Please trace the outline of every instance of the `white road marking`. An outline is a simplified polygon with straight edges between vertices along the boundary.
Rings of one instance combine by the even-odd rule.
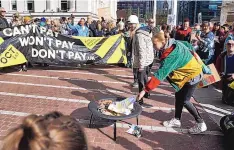
[[[9,115],[18,116],[22,116],[22,117],[30,115],[29,113],[19,112],[12,111],[0,110],[0,115]]]
[[[119,93],[126,93],[121,91],[116,90],[112,90],[107,88],[106,90],[92,89],[88,89],[76,87],[64,86],[51,85],[47,84],[38,84],[30,83],[20,82],[4,81],[0,81],[0,83],[5,84],[11,84],[20,85],[29,86],[44,87],[52,88],[67,89],[79,90],[90,91],[95,91],[104,92]]]
[[[40,78],[49,79],[64,80],[79,81],[86,81],[93,82],[106,83],[115,84],[119,84],[128,85],[128,83],[124,82],[116,82],[112,81],[98,80],[86,79],[88,80],[83,79],[73,78],[68,78],[64,77],[66,78],[61,77],[49,76],[42,76],[36,75],[20,74],[10,73],[4,74],[0,73],[0,74],[4,75],[15,76],[27,77]]]
[[[78,74],[93,75],[97,75],[101,76],[99,75],[108,76],[114,76],[128,78],[133,78],[133,76],[125,75],[118,75],[106,74],[102,74],[87,72],[82,72],[72,71],[68,71],[54,70],[47,70],[45,71],[52,72],[60,72],[65,73]]]
[[[226,115],[224,114],[223,114],[216,112],[213,111],[205,108],[203,107],[204,110],[208,113],[216,115],[222,117]]]
[[[158,132],[162,131],[161,132],[180,133],[182,134],[186,133],[189,134],[188,131],[188,129],[178,128],[170,128],[162,126],[152,126],[142,125],[138,125],[144,130],[154,131]],[[207,131],[199,134],[206,135],[223,136],[223,133],[219,131]],[[117,122],[116,125],[117,127],[122,128],[129,128],[130,125],[129,124]],[[107,125],[105,124],[109,125],[106,122],[94,121],[93,124],[98,125]],[[77,119],[80,123],[85,124],[89,124],[89,121],[91,120]],[[139,122],[140,124],[140,119]],[[112,124],[111,126],[113,126]]]
[[[29,98],[40,99],[49,100],[64,101],[68,102],[81,103],[87,104],[91,102],[87,100],[72,99],[68,98],[52,97],[48,96],[36,95],[22,94],[16,93],[0,92],[0,95],[9,96],[22,97]]]
[[[53,65],[49,65],[49,66],[61,68],[70,68],[79,69],[86,70],[90,69],[99,70],[106,70],[118,72],[125,72],[126,70],[115,69],[111,69],[107,68],[108,69],[98,68],[90,68],[86,67],[82,68],[83,67],[68,66],[63,66]]]
[[[214,90],[220,93],[222,93],[222,90],[221,90],[214,88]]]
[[[64,101],[69,102],[80,103],[87,104],[91,102],[88,100],[76,99],[64,98],[58,97],[54,97],[39,95],[34,95],[24,94],[16,93],[0,92],[0,95],[9,96],[21,97],[28,98],[40,99],[49,100]],[[149,106],[143,105],[142,107],[143,109],[147,109],[158,110],[171,112],[175,110],[174,106],[173,108],[167,107],[163,107]],[[218,112],[213,111],[208,109],[204,109],[206,112],[220,116],[224,116],[226,114],[222,114]],[[183,112],[187,112],[187,113],[189,112],[185,109],[183,109]]]
[[[30,86],[43,87],[52,88],[67,89],[79,90],[88,91],[96,91],[105,93],[106,92],[114,93],[123,94],[127,94],[126,92],[118,91],[119,90],[114,90],[106,88],[105,90],[93,89],[89,89],[77,87],[67,86],[59,86],[55,85],[43,84],[29,83],[21,82],[5,81],[1,81],[0,79],[0,83],[5,84],[10,84],[19,85]],[[174,95],[170,94],[172,95],[162,94],[156,94],[152,93],[151,95],[162,96],[170,97],[174,97]],[[136,92],[129,92],[129,94],[137,95],[136,94],[138,93]]]
[[[54,97],[39,95],[34,95],[26,94],[14,93],[4,92],[0,92],[0,95],[7,96],[23,97],[28,98],[43,99],[48,100],[52,100],[65,101],[69,102],[82,103],[87,104],[91,101],[87,100],[72,99],[68,98]],[[141,107],[144,109],[153,109],[157,110],[172,111],[174,110],[174,108],[160,107],[152,107],[154,106],[147,107],[144,105]]]
[[[161,126],[152,126],[142,125],[138,125],[144,130],[160,132],[161,130],[161,132],[178,133],[188,133],[188,129],[178,128],[169,128]],[[10,115],[24,117],[30,115],[30,113],[20,112],[12,111],[0,110],[0,115],[4,114],[5,115]],[[217,131],[207,131],[203,133],[200,134],[207,135],[211,135],[218,136],[216,135],[223,136],[223,134],[221,132]],[[123,123],[119,123],[118,121],[117,126],[117,128],[129,128],[129,124]],[[76,120],[82,124],[89,124],[89,120],[78,119]],[[99,121],[99,122],[96,121],[92,122],[96,125],[104,125],[107,123],[103,122]]]
[[[219,108],[213,105],[209,104],[198,103],[202,106],[203,106],[204,109],[208,108],[221,112],[225,114],[231,114],[232,112],[225,110],[221,108]]]
[[[35,75],[25,74],[9,73],[0,73],[0,75],[18,76],[23,77],[41,78],[45,79],[49,79],[64,80],[78,81],[82,81],[95,82],[101,83],[116,84],[129,85],[129,88],[130,86],[129,83],[123,82],[114,81],[102,80],[100,80],[87,79],[71,78],[64,77],[50,76],[45,76]],[[170,85],[166,85],[163,84],[159,85],[159,87],[171,87]],[[131,87],[131,88],[135,88],[133,87]]]

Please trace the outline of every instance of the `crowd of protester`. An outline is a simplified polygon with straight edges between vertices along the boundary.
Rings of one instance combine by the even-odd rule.
[[[113,21],[114,20],[107,21],[102,17],[98,20],[94,20],[91,15],[86,18],[81,18],[76,24],[75,20],[75,16],[71,14],[69,18],[63,17],[59,19],[39,18],[32,18],[28,16],[21,17],[18,13],[13,14],[11,22],[6,20],[5,16],[6,12],[4,8],[0,7],[0,31],[8,27],[12,27],[27,24],[34,23],[52,30],[58,32],[63,35],[68,35],[88,37],[107,37],[118,34],[122,34],[126,41],[127,57],[128,62],[126,66],[133,69],[134,79],[132,86],[137,86],[144,87],[143,81],[146,77],[143,76],[139,85],[138,78],[139,71],[136,70],[140,67],[138,62],[135,61],[144,56],[148,59],[146,60],[138,60],[145,63],[151,61],[151,57],[153,54],[159,57],[161,52],[154,52],[151,39],[157,32],[163,32],[167,41],[172,41],[171,39],[182,41],[185,41],[192,44],[193,48],[203,61],[207,65],[214,63],[222,77],[225,78],[225,85],[234,79],[234,67],[231,65],[234,64],[234,56],[231,55],[234,52],[231,52],[230,57],[225,58],[226,52],[229,56],[229,51],[232,51],[233,47],[232,41],[234,40],[234,22],[232,25],[224,24],[222,25],[218,22],[214,23],[205,21],[201,24],[195,24],[191,28],[189,19],[185,19],[183,24],[176,26],[170,26],[166,24],[159,25],[159,28],[154,26],[155,24],[153,19],[149,19],[146,26],[141,26],[137,16],[132,14],[125,22],[122,18],[117,22]],[[145,53],[143,56],[136,54],[135,48]],[[21,71],[26,71],[27,69],[25,65],[23,65]],[[152,65],[152,61],[150,67],[146,69],[148,73]],[[148,42],[142,43],[143,39]],[[224,87],[222,91],[226,91]],[[139,75],[142,76],[142,71]],[[139,44],[135,43],[139,41]]]
[[[192,44],[196,52],[200,57],[206,65],[215,64],[217,71],[221,75],[222,79],[220,86],[222,90],[223,97],[222,99],[224,103],[226,103],[224,98],[228,85],[229,84],[234,81],[234,21],[231,25],[225,24],[221,25],[219,22],[213,23],[205,21],[200,25],[195,23],[194,27],[189,27],[189,20],[185,18],[183,26],[178,26],[172,29],[172,32],[168,29],[165,31],[164,29],[164,33],[170,33],[170,38],[174,38],[178,40],[186,41]]]
[[[13,14],[12,19],[9,21],[5,18],[6,12],[4,8],[0,8],[0,31],[4,29],[4,28],[17,26],[27,24],[38,24],[38,26],[41,26],[64,35],[69,35],[87,37],[106,37],[120,33],[122,33],[124,28],[124,24],[123,21],[118,22],[118,24],[112,20],[106,20],[102,17],[98,20],[93,20],[92,16],[88,16],[87,19],[83,18],[81,18],[76,24],[75,20],[75,16],[71,14],[71,16],[69,17],[62,17],[59,19],[52,19],[43,17],[41,18],[33,18],[30,16],[22,16],[18,13]]]
[[[17,13],[13,15],[12,19],[9,23],[5,17],[6,12],[4,8],[0,8],[0,31],[7,27],[11,27],[33,23],[64,35],[68,35],[88,37],[107,37],[118,34],[122,34],[126,41],[127,57],[127,65],[125,66],[133,69],[134,81],[132,85],[139,88],[138,103],[143,104],[143,98],[148,98],[150,95],[150,91],[157,87],[166,77],[176,91],[175,96],[175,117],[168,121],[164,121],[163,125],[167,127],[181,127],[180,121],[183,107],[187,108],[196,121],[195,126],[189,129],[189,133],[196,134],[206,131],[207,127],[204,121],[196,108],[190,101],[195,89],[202,78],[204,73],[202,66],[195,58],[191,49],[197,53],[205,65],[215,64],[218,71],[222,78],[222,87],[223,95],[225,94],[228,84],[234,81],[234,23],[231,25],[226,24],[222,25],[219,22],[213,23],[205,21],[201,24],[195,24],[191,28],[189,19],[185,19],[183,25],[179,25],[174,27],[166,24],[155,27],[155,23],[153,19],[149,19],[146,26],[141,26],[137,15],[131,15],[126,22],[121,18],[118,22],[110,21],[106,21],[103,17],[97,21],[90,16],[83,18],[76,24],[75,21],[75,16],[71,15],[69,18],[63,17],[59,19],[37,18],[33,19],[29,16],[23,17]],[[83,132],[81,128],[74,119],[56,112],[43,116],[32,115],[25,118],[22,125],[14,130],[5,138],[3,149],[72,149],[80,147],[87,150],[87,143]],[[154,74],[152,78],[148,81],[151,70],[155,57],[160,57],[160,68]],[[53,134],[57,135],[56,139],[53,138]]]
[[[128,21],[129,28],[125,34],[126,41],[128,50],[127,56],[128,58],[128,62],[127,66],[133,68],[134,80],[132,86],[135,87],[139,86],[139,91],[141,91],[145,84],[147,80],[147,74],[145,77],[142,77],[142,71],[138,72],[140,66],[145,64],[142,64],[152,59],[147,55],[148,51],[152,48],[151,41],[146,38],[138,37],[142,34],[136,34],[140,32],[146,31],[150,33],[149,35],[143,34],[150,38],[156,33],[160,32],[164,33],[167,43],[164,48],[169,46],[168,45],[175,40],[190,43],[205,65],[215,64],[218,73],[222,76],[222,81],[220,85],[219,85],[222,90],[223,95],[225,95],[225,92],[229,83],[233,82],[234,78],[234,44],[234,22],[230,25],[226,24],[222,25],[218,22],[214,23],[206,21],[203,21],[202,24],[195,24],[191,28],[189,19],[185,19],[183,24],[173,27],[166,24],[160,25],[160,29],[156,28],[151,25],[152,19],[149,19],[148,26],[144,27],[139,27],[139,22],[137,16],[133,15],[136,18],[133,22],[131,16]],[[157,52],[156,56],[160,57],[162,52]],[[141,41],[137,44],[133,42],[136,40]],[[140,70],[144,69],[148,70],[148,68],[140,68]],[[149,71],[143,71],[146,75]],[[142,44],[142,41],[147,42]],[[142,50],[145,54],[141,53]],[[136,56],[136,50],[138,54]],[[138,63],[138,66],[134,65]],[[141,81],[145,79],[145,82]],[[149,97],[146,94],[145,97]]]

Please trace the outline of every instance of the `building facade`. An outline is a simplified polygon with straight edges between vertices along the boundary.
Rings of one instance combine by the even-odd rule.
[[[233,21],[234,23],[234,0],[229,0],[231,1],[223,1],[221,8],[221,12],[220,21],[221,24],[226,24],[224,23],[232,24]]]
[[[143,19],[152,18],[153,12],[154,2],[151,0],[146,1],[144,0],[131,0],[133,1],[127,0],[119,0],[117,6],[117,10],[125,10],[126,14],[126,16],[124,16],[124,18],[127,17],[132,14],[136,14],[140,19]]]
[[[189,18],[191,24],[198,23],[198,13],[201,13],[202,15],[202,21],[210,21],[215,18],[218,17],[220,17],[221,8],[220,7],[222,4],[222,0],[213,0],[209,1],[178,1],[178,24],[181,24],[185,18]]]
[[[148,19],[150,18],[154,18],[153,14],[154,10],[154,2],[156,2],[156,14],[155,18],[156,20],[156,24],[162,24],[167,23],[167,18],[169,14],[175,14],[173,15],[176,16],[177,12],[177,0],[134,0],[119,0],[118,3],[117,9],[118,13],[118,17],[127,18],[129,15],[134,14],[138,16],[141,22],[143,22]],[[175,16],[174,18],[173,24],[176,24],[176,17]]]
[[[72,13],[78,19],[83,17],[87,17],[89,15],[93,16],[94,19],[98,19],[100,16],[99,15],[99,11],[103,9],[109,10],[110,11],[106,12],[106,17],[110,18],[111,19],[116,19],[117,4],[117,0],[64,0],[1,0],[0,3],[1,7],[5,8],[7,12],[7,17],[11,17],[13,13],[18,12],[23,16],[41,17],[45,17],[60,18],[61,16],[65,16],[66,17],[71,15]]]

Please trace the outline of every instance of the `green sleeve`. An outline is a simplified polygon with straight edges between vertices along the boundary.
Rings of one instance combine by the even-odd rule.
[[[167,56],[161,63],[160,65],[161,65],[159,69],[154,73],[154,75],[158,80],[162,81],[173,71],[178,68],[179,68],[179,64],[181,63],[179,63],[181,58],[180,57],[182,56],[178,56],[178,54],[173,52]]]
[[[193,47],[189,42],[185,41],[179,41],[186,46],[188,49],[189,47],[189,50],[195,51]]]

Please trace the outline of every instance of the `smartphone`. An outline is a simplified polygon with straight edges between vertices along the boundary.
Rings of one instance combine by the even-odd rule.
[[[196,36],[200,36],[201,32],[199,29],[197,32],[196,30]]]

